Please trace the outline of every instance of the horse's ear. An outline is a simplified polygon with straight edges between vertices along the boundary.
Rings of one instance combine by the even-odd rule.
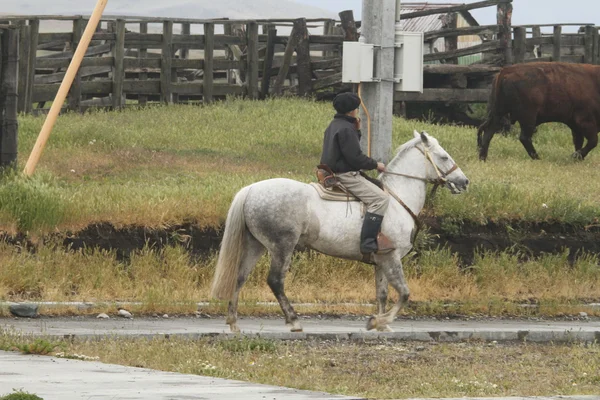
[[[425,133],[424,131],[420,133],[421,142],[422,141],[424,145],[429,146],[429,138],[426,132]]]
[[[414,137],[415,138],[420,138],[420,133],[416,130],[413,131]]]

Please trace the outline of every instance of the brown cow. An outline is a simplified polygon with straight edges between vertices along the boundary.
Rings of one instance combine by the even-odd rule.
[[[538,125],[548,122],[561,122],[571,128],[575,150],[574,157],[582,159],[597,145],[600,128],[600,66],[551,62],[540,62],[515,65],[503,68],[494,81],[488,107],[488,116],[478,131],[479,158],[486,161],[490,142],[494,134],[502,128],[503,118],[509,114],[512,122],[519,122],[521,127],[520,141],[532,159],[540,159],[530,139]],[[584,137],[587,141],[584,148]]]

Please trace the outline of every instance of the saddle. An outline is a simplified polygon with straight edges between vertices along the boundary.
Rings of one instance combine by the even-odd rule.
[[[334,201],[359,201],[359,199],[357,198],[348,191],[339,180],[333,171],[325,164],[321,164],[317,166],[316,172],[318,183],[310,183],[317,191],[319,195],[323,200]]]

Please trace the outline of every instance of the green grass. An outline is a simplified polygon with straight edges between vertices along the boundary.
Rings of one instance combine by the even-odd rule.
[[[35,234],[75,231],[96,222],[108,222],[118,226],[134,224],[155,227],[191,221],[201,226],[218,226],[222,224],[232,197],[241,187],[259,180],[277,177],[287,177],[307,182],[313,180],[313,170],[320,157],[322,135],[332,115],[331,105],[296,99],[280,99],[261,102],[231,100],[204,107],[182,105],[115,112],[96,112],[83,115],[69,114],[60,117],[33,179],[9,176],[0,187],[0,229]],[[559,222],[583,226],[595,223],[599,212],[600,181],[594,178],[600,165],[600,152],[596,150],[583,162],[572,161],[571,135],[564,125],[544,125],[534,137],[542,161],[531,161],[515,136],[496,135],[491,145],[489,161],[484,164],[477,159],[475,129],[434,125],[395,118],[393,140],[394,148],[411,138],[413,129],[426,130],[437,138],[472,181],[470,191],[457,197],[442,189],[429,213],[459,221],[469,220],[478,223],[511,221],[528,222]],[[23,167],[44,121],[43,117],[22,116],[20,120],[19,169]]]

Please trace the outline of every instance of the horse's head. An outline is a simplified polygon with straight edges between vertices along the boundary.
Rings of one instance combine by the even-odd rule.
[[[417,146],[423,153],[426,159],[429,161],[427,171],[427,178],[436,183],[447,187],[454,194],[458,194],[466,190],[468,186],[469,180],[445,149],[441,147],[436,139],[424,131],[420,133],[414,130],[414,137],[421,140],[422,146]]]

